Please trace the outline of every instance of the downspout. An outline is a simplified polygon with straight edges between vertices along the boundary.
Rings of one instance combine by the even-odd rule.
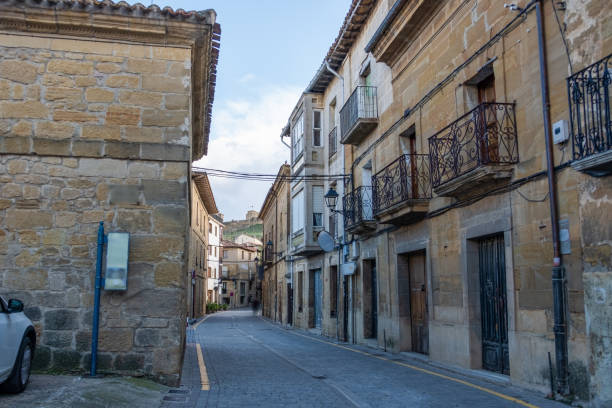
[[[280,135],[280,139],[283,144],[291,150],[291,146],[283,140],[283,136],[284,138],[286,134],[288,138],[288,132],[290,125],[288,122],[287,124],[282,130]]]
[[[552,138],[550,122],[550,105],[546,53],[544,34],[544,23],[542,11],[542,0],[537,0],[536,5],[540,74],[543,120],[545,139],[548,185],[549,189],[551,225],[552,229],[553,251],[552,286],[553,290],[554,331],[555,341],[555,351],[557,378],[557,392],[563,395],[569,394],[568,383],[568,345],[566,319],[565,275],[560,252],[559,237],[558,211],[554,167],[554,157],[552,147]]]
[[[340,292],[341,272],[342,250],[343,242],[341,241],[338,247],[338,253],[336,285],[336,327],[337,341],[339,344],[339,302]],[[345,95],[345,87],[344,78],[331,67],[328,60],[325,60],[325,68],[336,77],[341,81],[342,93],[342,105],[344,105]],[[342,151],[342,171],[344,174],[345,160],[344,151]],[[344,179],[342,182],[342,192],[344,195]],[[344,222],[343,224],[343,236],[344,234]],[[337,216],[335,213],[334,215],[336,218]]]
[[[275,322],[277,319],[278,299],[280,296],[281,302],[282,305],[282,286],[279,297],[278,284],[278,265],[276,261],[276,257],[275,250],[279,250],[277,245],[273,245],[273,249],[272,253],[274,261],[275,279],[274,285],[276,286],[274,291],[276,295],[275,298]],[[276,244],[277,240],[276,238],[278,233],[278,197],[273,185],[272,189],[275,199],[275,226],[274,235],[273,239],[274,239],[273,243]],[[280,323],[282,326],[282,318]]]

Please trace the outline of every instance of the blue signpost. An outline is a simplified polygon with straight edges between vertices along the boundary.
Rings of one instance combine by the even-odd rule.
[[[97,249],[96,268],[95,283],[94,304],[93,321],[92,336],[91,359],[91,363],[90,376],[94,377],[96,374],[97,358],[98,338],[99,318],[100,296],[102,281],[102,263],[105,241],[104,226],[104,222],[100,221],[99,226],[97,240]]]

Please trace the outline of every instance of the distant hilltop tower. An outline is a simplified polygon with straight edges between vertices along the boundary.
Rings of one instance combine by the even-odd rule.
[[[246,214],[246,220],[250,222],[256,222],[259,214],[258,211],[253,210],[249,210]]]

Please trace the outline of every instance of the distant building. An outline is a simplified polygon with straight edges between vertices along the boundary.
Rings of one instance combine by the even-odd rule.
[[[249,221],[256,221],[258,217],[258,212],[254,210],[248,210],[246,214],[246,220]]]
[[[263,245],[261,241],[256,238],[253,237],[245,234],[241,234],[235,238],[234,241],[236,243],[243,244],[247,246],[258,247],[256,248],[261,249],[262,245]]]
[[[264,248],[262,254],[264,273],[262,283],[262,312],[264,316],[284,324],[292,324],[293,308],[292,296],[293,292],[292,283],[292,264],[289,260],[287,244],[289,235],[288,221],[290,217],[290,209],[289,182],[282,178],[288,179],[290,175],[290,166],[284,163],[279,170],[278,174],[263,203],[259,216],[263,223],[263,234]]]
[[[223,250],[223,259],[221,283],[220,303],[227,304],[232,308],[247,307],[252,300],[258,298],[257,291],[257,283],[256,260],[258,253],[255,248],[225,240],[222,242]]]
[[[191,186],[192,191],[191,198],[191,230],[189,248],[189,267],[187,279],[190,283],[187,297],[188,301],[187,314],[194,319],[206,313],[205,305],[207,301],[207,289],[210,285],[210,266],[213,261],[210,256],[211,241],[210,222],[212,215],[218,211],[216,205],[210,184],[206,173],[193,172]]]

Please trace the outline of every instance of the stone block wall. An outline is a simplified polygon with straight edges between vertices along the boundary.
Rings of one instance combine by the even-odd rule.
[[[105,221],[105,230],[130,232],[128,287],[126,292],[103,292],[101,300],[99,360],[99,371],[149,376],[170,384],[178,383],[184,339],[189,204],[188,177],[191,152],[190,103],[190,49],[133,45],[109,42],[0,35],[0,265],[0,294],[23,299],[27,314],[35,322],[38,338],[35,366],[39,368],[83,371],[89,368],[97,230],[99,221]]]

